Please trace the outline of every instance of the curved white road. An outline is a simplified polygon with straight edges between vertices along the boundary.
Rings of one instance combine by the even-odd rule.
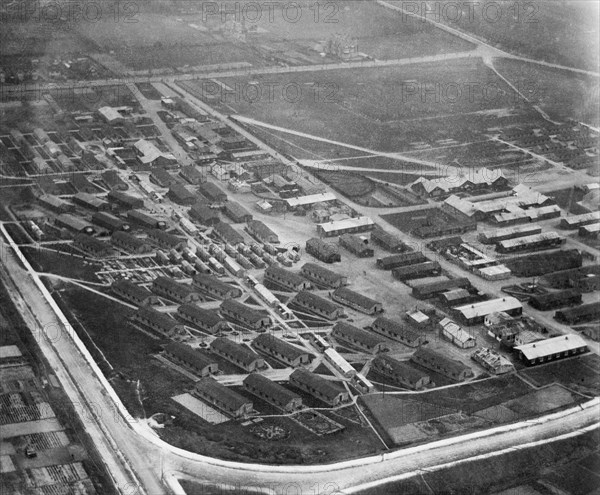
[[[277,466],[235,463],[198,455],[174,447],[163,442],[144,422],[128,417],[114,391],[97,367],[75,333],[64,327],[58,334],[56,322],[66,321],[48,292],[41,288],[38,276],[22,256],[1,224],[0,230],[9,243],[0,242],[0,251],[11,281],[21,294],[13,294],[30,323],[40,345],[77,409],[120,491],[125,494],[142,493],[153,495],[174,492],[164,483],[168,480],[176,488],[172,477],[188,477],[212,485],[259,488],[266,493],[287,493],[293,486],[297,493],[322,493],[333,488],[349,493],[361,488],[371,486],[482,455],[490,455],[533,442],[545,441],[586,428],[597,428],[600,415],[600,401],[596,398],[585,405],[541,418],[447,439],[403,450],[335,464],[310,466]],[[35,324],[35,320],[47,329],[44,333]],[[26,270],[19,265],[18,259],[25,263]],[[139,491],[132,490],[139,483]]]

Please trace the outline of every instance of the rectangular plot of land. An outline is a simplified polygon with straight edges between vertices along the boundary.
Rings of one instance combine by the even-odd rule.
[[[229,418],[216,409],[201,401],[189,394],[185,393],[171,398],[173,400],[211,424],[218,424],[231,420]]]
[[[9,455],[1,455],[0,458],[0,473],[6,473],[15,471],[15,467]]]
[[[535,391],[513,400],[507,402],[504,405],[515,412],[520,415],[525,415],[540,414],[574,403],[573,394],[559,385],[552,385],[543,389]]]
[[[2,426],[2,434],[3,438],[8,438],[36,433],[40,433],[56,431],[60,431],[64,429],[56,418],[47,418],[34,421],[23,422],[3,425]]]

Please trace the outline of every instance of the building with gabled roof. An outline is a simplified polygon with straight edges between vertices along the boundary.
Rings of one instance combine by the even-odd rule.
[[[101,118],[107,123],[112,124],[116,124],[123,123],[124,117],[119,112],[116,108],[108,106],[102,106],[97,111]]]
[[[406,363],[393,358],[386,354],[380,354],[372,361],[371,370],[389,379],[400,386],[415,390],[420,390],[431,384],[431,379],[427,374],[413,367]]]
[[[243,385],[246,390],[263,400],[288,413],[295,411],[302,408],[302,398],[298,395],[279,384],[269,379],[258,373],[250,373],[243,381]]]
[[[322,236],[326,237],[339,236],[343,234],[366,232],[374,229],[375,225],[374,221],[370,217],[360,216],[361,217],[347,218],[335,221],[331,221],[317,225],[317,232]]]
[[[55,224],[57,227],[64,228],[72,232],[77,233],[81,233],[91,235],[95,233],[95,229],[91,224],[84,220],[80,217],[68,213],[64,213],[57,216],[55,220]]]
[[[116,247],[133,254],[142,254],[152,252],[154,249],[152,245],[144,240],[122,231],[115,231],[111,237],[111,243]]]
[[[143,198],[124,193],[121,191],[112,189],[107,195],[107,198],[109,202],[115,203],[120,206],[131,209],[138,209],[144,207],[144,202]]]
[[[345,322],[337,322],[332,329],[331,335],[337,340],[373,354],[382,352],[388,349],[389,345],[388,341],[384,338],[372,332],[367,331]]]
[[[161,167],[156,167],[152,169],[149,177],[150,181],[162,188],[167,188],[176,183],[177,183],[177,179],[172,175],[165,169]]]
[[[280,242],[278,235],[271,229],[265,224],[261,221],[257,220],[250,220],[247,224],[245,229],[250,235],[259,241],[265,243],[275,244],[279,244]]]
[[[72,198],[73,203],[93,211],[101,211],[109,209],[110,207],[109,203],[91,194],[80,192],[75,194]]]
[[[129,223],[122,219],[106,212],[99,211],[92,215],[92,222],[99,226],[104,228],[112,232],[121,230],[124,231],[128,231],[132,228]]]
[[[567,334],[519,346],[515,346],[514,350],[517,354],[518,358],[529,365],[539,364],[587,352],[589,350],[586,342],[581,336],[574,334]]]
[[[198,192],[212,203],[225,203],[228,199],[226,192],[225,192],[215,184],[207,181],[200,184],[198,188]]]
[[[264,277],[265,283],[268,283],[286,291],[290,291],[294,292],[303,290],[307,290],[311,288],[311,283],[297,273],[286,269],[276,265],[271,265],[265,270]]]
[[[508,296],[501,298],[493,299],[471,304],[460,306],[453,309],[457,316],[466,324],[470,325],[482,323],[487,315],[496,312],[501,311],[513,316],[517,316],[521,314],[523,308],[521,303],[518,299]]]
[[[225,299],[241,297],[243,291],[238,287],[224,282],[213,276],[199,273],[193,276],[193,285],[203,292],[213,297],[220,299]]]
[[[307,253],[319,260],[328,263],[332,263],[341,261],[341,257],[338,246],[332,243],[330,243],[318,238],[312,238],[307,240],[305,248]]]
[[[296,367],[310,363],[310,354],[305,350],[291,344],[272,335],[264,333],[266,334],[260,334],[253,342],[253,346],[257,349],[292,367]]]
[[[235,229],[231,224],[224,222],[219,222],[214,225],[213,232],[215,235],[223,241],[232,245],[235,246],[244,242],[244,238],[242,234]]]
[[[551,292],[540,294],[536,294],[531,296],[528,302],[532,307],[541,311],[546,311],[566,306],[576,305],[582,303],[582,296],[581,292],[575,289],[566,289],[558,292]]]
[[[433,197],[438,197],[450,194],[454,192],[464,192],[474,190],[489,190],[505,188],[508,184],[508,181],[500,169],[492,170],[485,168],[479,169],[468,169],[465,174],[463,170],[456,176],[429,179],[425,177],[420,177],[408,186],[418,194]]]
[[[228,414],[230,416],[237,419],[245,417],[253,411],[253,403],[248,399],[218,382],[211,377],[205,377],[196,383],[191,395],[202,399]]]
[[[374,251],[369,245],[367,240],[364,240],[360,237],[356,235],[350,234],[344,234],[340,236],[339,241],[340,245],[342,246],[352,253],[361,258],[374,257]]]
[[[218,372],[218,364],[209,356],[205,353],[190,346],[179,342],[170,342],[164,346],[164,353],[171,361],[188,369],[198,376],[204,377]]]
[[[175,249],[176,251],[180,251],[189,246],[187,239],[171,234],[159,229],[153,229],[148,232],[148,239],[160,247],[164,249]]]
[[[169,190],[167,194],[168,197],[177,204],[189,206],[194,205],[199,199],[196,194],[188,190],[183,184],[177,183],[173,183],[169,186]]]
[[[256,330],[270,326],[272,322],[270,317],[266,312],[251,307],[233,299],[226,299],[221,303],[219,312],[225,317]]]
[[[166,153],[161,151],[151,142],[144,139],[140,139],[133,144],[133,148],[136,153],[138,161],[143,165],[147,166],[168,167],[173,167],[177,165],[177,159],[170,153]]]
[[[423,344],[425,340],[424,336],[420,335],[416,332],[397,321],[379,316],[371,325],[371,329],[376,332],[392,339],[400,342],[409,347],[417,347]]]
[[[122,279],[116,281],[111,284],[111,291],[123,299],[132,303],[138,306],[142,306],[159,304],[159,298],[147,289],[128,280]]]
[[[482,243],[489,244],[495,244],[501,241],[521,237],[542,233],[542,228],[537,225],[524,225],[522,226],[516,226],[504,228],[481,232],[478,236],[478,238]]]
[[[189,216],[194,220],[204,225],[208,226],[212,226],[220,223],[220,216],[218,210],[209,207],[207,204],[197,203],[192,205],[188,212]]]
[[[425,368],[442,375],[454,381],[463,381],[472,376],[473,372],[470,367],[459,361],[446,356],[441,353],[425,347],[421,347],[410,357],[411,361]]]
[[[346,287],[340,287],[331,293],[331,298],[335,301],[365,314],[373,314],[384,311],[382,303],[350,289]]]
[[[473,347],[476,345],[476,338],[470,333],[461,328],[460,326],[448,318],[444,318],[438,323],[442,331],[442,335],[456,346],[463,349]]]
[[[62,199],[57,196],[49,194],[42,194],[37,197],[37,201],[41,206],[50,210],[58,213],[62,213],[71,212],[75,210],[75,206],[72,204]]]
[[[137,311],[132,317],[133,321],[141,324],[157,332],[166,337],[171,338],[186,335],[186,332],[182,324],[181,324],[169,316],[165,313],[156,310],[149,306],[140,306]]]
[[[187,166],[181,168],[179,175],[191,184],[196,185],[206,181],[206,178],[195,166],[191,165]]]
[[[323,192],[325,193],[312,194],[310,195],[296,197],[292,198],[287,198],[286,201],[287,206],[291,209],[294,209],[300,207],[309,206],[318,203],[325,203],[334,201],[338,198],[332,193]]]
[[[233,201],[228,201],[224,207],[224,211],[225,215],[230,218],[233,223],[246,223],[253,219],[253,216],[247,209],[237,202]]]
[[[414,264],[430,261],[421,251],[411,251],[409,252],[401,253],[377,259],[376,264],[378,267],[384,270],[391,270],[395,268],[407,266]]]
[[[153,292],[160,296],[170,299],[179,303],[184,304],[203,301],[204,299],[201,295],[190,286],[179,282],[169,277],[164,276],[160,276],[153,280],[152,287]]]
[[[143,211],[139,210],[129,210],[127,213],[127,218],[134,224],[150,229],[166,229],[166,222],[163,220],[152,216]]]
[[[217,337],[210,345],[211,351],[217,355],[225,359],[248,372],[256,371],[256,370],[265,366],[264,359],[252,351],[248,346],[234,342],[225,337]]]
[[[330,380],[325,379],[319,375],[300,368],[294,371],[290,376],[289,383],[295,387],[332,406],[337,406],[350,400],[349,393],[342,387],[338,384]]]
[[[73,246],[79,249],[85,253],[96,258],[104,258],[110,256],[113,252],[109,244],[86,234],[79,234],[74,237]]]
[[[428,262],[419,263],[393,268],[392,273],[393,277],[399,280],[403,281],[421,278],[437,276],[441,274],[442,270],[441,265],[436,261],[426,261]]]
[[[399,238],[387,232],[380,227],[376,226],[371,233],[371,241],[376,244],[388,251],[394,253],[399,253],[409,250],[408,246]]]
[[[430,283],[413,287],[412,292],[413,297],[420,299],[426,299],[436,297],[449,290],[460,288],[463,289],[467,289],[472,286],[468,278],[458,278]]]
[[[331,288],[337,288],[348,284],[347,277],[314,263],[306,263],[301,267],[300,274],[304,277],[319,286]]]
[[[177,315],[187,323],[203,331],[212,335],[218,335],[220,332],[230,330],[230,327],[226,320],[220,317],[216,311],[202,308],[195,304],[181,304],[177,310]]]
[[[102,179],[107,186],[112,190],[124,191],[129,189],[129,185],[124,181],[120,177],[117,171],[118,170],[110,169],[102,172],[101,175]]]
[[[595,302],[585,304],[572,308],[568,308],[557,311],[554,316],[555,319],[566,324],[572,325],[583,322],[591,321],[597,318],[600,313],[600,302]]]
[[[305,310],[323,317],[329,320],[335,320],[343,315],[343,308],[312,292],[308,291],[300,291],[293,299],[291,302],[296,305]]]

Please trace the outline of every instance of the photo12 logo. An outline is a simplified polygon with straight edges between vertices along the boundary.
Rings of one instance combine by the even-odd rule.
[[[230,1],[224,1],[220,2],[202,2],[202,22],[219,20],[222,24],[231,21],[242,23],[273,23],[283,22],[295,24],[303,19],[309,22],[320,23],[331,23],[335,24],[339,22],[340,6],[335,2],[330,1],[318,2],[284,2],[276,1],[256,2],[252,1],[244,2]]]
[[[227,84],[219,81],[211,80],[206,80],[201,83],[199,96],[210,103],[230,104],[243,102],[251,104],[278,103],[298,104],[301,100],[316,103],[338,103],[339,87],[336,83],[322,82],[299,83],[294,81],[263,81],[237,82]]]
[[[34,0],[32,1],[20,1],[10,2],[0,14],[0,20],[19,20],[23,22],[33,21],[40,23],[68,23],[87,22],[96,23],[102,21],[107,21],[129,23],[136,23],[140,21],[137,17],[140,12],[140,5],[135,1],[126,0],[122,1],[118,0],[109,2],[105,1],[64,1],[50,0],[46,1]]]
[[[401,99],[402,103],[418,102],[425,103],[457,104],[462,103],[480,103],[488,105],[492,104],[509,103],[516,104],[522,101],[530,102],[539,96],[539,86],[533,81],[522,81],[516,84],[509,86],[501,82],[459,81],[429,81],[425,82],[411,81],[405,81],[400,86]]]
[[[477,24],[486,23],[495,24],[500,22],[522,24],[539,22],[540,3],[536,2],[502,2],[494,1],[482,2],[424,1],[419,2],[413,1],[404,1],[399,4],[402,15],[402,21],[407,22],[409,18],[420,17],[423,23],[429,21],[436,22],[464,24],[469,23]]]

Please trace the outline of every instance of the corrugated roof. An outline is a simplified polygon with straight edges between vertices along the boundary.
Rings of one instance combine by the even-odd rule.
[[[251,351],[247,346],[240,344],[234,342],[225,337],[217,337],[210,345],[211,349],[214,350],[229,354],[242,363],[247,366],[251,365],[255,360],[260,359],[260,356]]]
[[[300,396],[277,383],[269,379],[258,373],[250,373],[243,381],[244,385],[259,389],[264,392],[266,396],[273,399],[280,404],[287,404],[292,401],[300,399]]]
[[[178,342],[170,342],[163,348],[168,352],[182,359],[196,367],[202,369],[208,366],[216,364],[215,360],[206,354],[186,344]]]
[[[301,268],[301,272],[311,272],[319,275],[319,277],[323,278],[331,282],[337,282],[341,279],[345,278],[345,276],[337,273],[322,266],[314,263],[305,263]]]
[[[421,359],[428,361],[432,361],[439,364],[442,367],[447,368],[450,373],[455,373],[459,375],[465,371],[470,369],[469,367],[460,361],[451,358],[431,349],[424,347],[420,347],[413,355],[411,358],[416,360]]]
[[[333,295],[351,303],[359,306],[365,309],[371,309],[375,306],[382,303],[363,295],[346,287],[338,287],[333,293]]]
[[[311,292],[304,290],[298,293],[292,301],[298,304],[308,304],[316,307],[326,312],[331,313],[341,309],[338,305],[333,303],[327,299],[326,299]]]
[[[268,316],[265,312],[259,310],[232,299],[227,299],[221,304],[220,308],[223,310],[229,311],[235,314],[242,316],[246,319],[252,323],[259,321]]]
[[[264,333],[259,335],[253,342],[256,343],[268,349],[271,349],[291,360],[297,359],[299,357],[308,353],[308,352],[278,338],[272,335]]]
[[[319,391],[324,396],[329,400],[333,400],[341,393],[345,391],[341,386],[314,373],[301,369],[296,369],[290,376],[290,378],[294,379],[301,383],[305,384],[309,387]]]
[[[427,374],[405,363],[391,357],[386,354],[379,354],[373,361],[376,372],[378,368],[388,369],[393,374],[400,376],[411,383],[417,383],[418,381],[428,377]]]
[[[196,390],[204,392],[204,394],[225,404],[227,408],[233,411],[236,411],[248,404],[252,404],[251,400],[248,399],[210,377],[205,377],[196,383],[195,388]]]
[[[371,332],[367,331],[345,322],[337,322],[331,331],[333,336],[347,337],[357,341],[368,347],[374,347],[380,344],[384,344],[388,341],[383,337]]]
[[[217,313],[216,311],[202,308],[194,304],[184,304],[179,306],[177,311],[179,314],[186,315],[192,318],[201,320],[208,327],[212,327],[222,322],[223,320]]]

